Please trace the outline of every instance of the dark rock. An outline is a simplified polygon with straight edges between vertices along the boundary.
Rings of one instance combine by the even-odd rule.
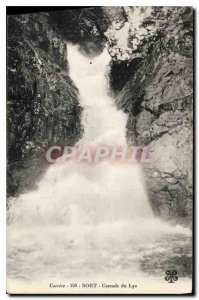
[[[41,160],[41,151],[51,144],[73,144],[80,138],[82,133],[81,122],[81,113],[82,109],[79,105],[79,100],[78,91],[71,80],[68,75],[67,53],[66,42],[48,25],[48,14],[44,13],[37,14],[17,15],[8,17],[8,88],[7,111],[8,118],[7,127],[8,136],[7,153],[8,166],[7,179],[7,190],[8,196],[13,196],[35,186],[35,184],[41,177],[49,165],[46,162]]]
[[[130,61],[129,60],[125,61],[114,61],[113,59],[111,66],[111,70],[109,75],[110,79],[110,87],[113,91],[117,93],[117,92],[121,91],[129,79],[129,78],[133,76],[138,69],[141,60],[140,58],[136,58]]]
[[[116,103],[118,107],[128,114],[127,131],[127,136],[129,143],[143,143],[150,146],[152,157],[152,166],[145,166],[145,179],[149,197],[153,208],[156,213],[168,217],[172,217],[178,220],[187,217],[191,220],[192,214],[192,145],[193,139],[192,132],[193,110],[193,64],[192,60],[193,26],[193,13],[191,8],[176,8],[175,13],[168,8],[165,12],[161,7],[156,7],[147,18],[143,18],[143,22],[138,29],[134,29],[132,24],[131,32],[129,32],[129,45],[132,49],[131,55],[128,48],[127,51],[131,58],[136,52],[142,60],[134,74],[130,76],[128,81],[116,97]],[[127,8],[125,10],[128,20],[133,20],[135,9],[137,14],[139,9]],[[146,27],[148,34],[142,29]],[[137,38],[136,47],[130,45],[134,45]],[[120,42],[117,39],[117,48]]]

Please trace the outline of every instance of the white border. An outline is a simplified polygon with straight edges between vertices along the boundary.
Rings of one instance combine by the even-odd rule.
[[[6,6],[122,6],[160,6],[193,6],[195,10],[195,29],[196,33],[195,42],[195,63],[197,63],[198,59],[196,60],[198,52],[198,40],[197,15],[199,4],[199,0],[192,0],[188,1],[182,0],[172,0],[162,1],[158,0],[152,1],[146,0],[142,1],[134,0],[135,1],[123,0],[89,0],[85,1],[71,0],[55,0],[57,1],[49,0],[28,0],[30,1],[20,0],[16,1],[12,0],[2,0],[0,6],[0,28],[1,32],[0,39],[0,64],[1,68],[0,77],[0,105],[1,103],[0,112],[0,154],[0,192],[1,190],[0,199],[0,236],[1,240],[0,255],[0,299],[5,299],[9,296],[5,294],[6,290],[5,288],[6,280],[5,253],[5,242],[6,236],[5,215],[6,208],[5,199],[5,194],[6,184],[5,179],[6,165],[5,161],[6,155],[6,113],[5,103],[6,95],[6,25]],[[199,143],[197,138],[196,143],[197,153],[198,155]],[[195,103],[197,96],[197,86],[195,86]],[[198,233],[198,222],[196,222],[195,232]],[[195,79],[197,77],[197,64],[195,66]],[[196,259],[197,264],[196,269],[196,276],[198,273],[198,259]],[[196,122],[198,115],[198,104],[196,110]],[[58,298],[58,296],[48,296],[52,299]],[[198,121],[195,130],[196,134],[198,131]],[[145,298],[145,296],[141,297],[132,296],[138,299]],[[197,175],[196,178],[197,187],[199,179]],[[196,188],[195,195],[195,201],[196,203],[197,190]],[[172,299],[176,299],[177,295],[169,298]],[[198,209],[199,205],[197,205],[197,211],[196,215],[198,216]],[[197,286],[198,280],[196,283],[196,292],[198,291]],[[198,237],[197,240],[197,250],[198,248]],[[38,296],[37,298],[41,299],[43,297]],[[162,297],[156,297],[156,299],[160,299]],[[68,299],[73,297],[67,296]],[[29,297],[22,297],[25,299]],[[195,172],[196,170],[196,164],[195,166]],[[120,298],[125,298],[121,296]]]

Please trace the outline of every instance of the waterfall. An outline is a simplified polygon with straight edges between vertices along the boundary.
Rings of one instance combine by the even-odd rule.
[[[38,189],[24,194],[14,201],[9,211],[11,222],[8,226],[7,238],[8,242],[8,252],[9,276],[15,278],[22,275],[26,278],[30,278],[42,276],[54,276],[59,269],[59,275],[66,277],[96,273],[106,273],[113,269],[118,272],[127,272],[129,261],[131,261],[130,271],[139,269],[139,259],[151,251],[165,249],[167,254],[171,253],[171,246],[164,238],[164,233],[167,237],[173,234],[189,236],[189,230],[178,226],[172,226],[154,217],[147,196],[143,180],[141,167],[137,164],[112,163],[109,159],[97,164],[77,163],[73,161],[68,161],[62,164],[56,163],[52,165],[38,185]],[[79,90],[81,104],[84,108],[83,119],[84,135],[77,145],[119,144],[126,145],[125,133],[127,117],[124,112],[117,110],[114,104],[114,100],[108,94],[107,80],[106,73],[110,61],[110,57],[106,49],[99,55],[93,58],[87,57],[80,53],[77,46],[68,45],[68,59],[70,70],[70,76]]]
[[[81,223],[98,223],[102,221],[136,218],[147,218],[152,217],[152,212],[148,201],[143,182],[140,165],[112,163],[111,161],[105,161],[96,165],[80,164],[73,162],[66,162],[62,165],[56,164],[50,168],[39,184],[38,190],[22,195],[20,199],[19,211],[15,212],[15,216],[19,213],[18,222],[31,222],[32,217],[37,222],[51,222],[74,223],[74,218]],[[84,135],[77,145],[90,145],[106,144],[113,145],[117,144],[122,145],[126,144],[125,135],[127,116],[121,111],[117,110],[112,99],[108,95],[106,75],[110,57],[106,49],[98,56],[92,59],[81,54],[76,46],[68,45],[68,58],[70,70],[70,76],[79,90],[81,103],[84,108],[83,119]]]

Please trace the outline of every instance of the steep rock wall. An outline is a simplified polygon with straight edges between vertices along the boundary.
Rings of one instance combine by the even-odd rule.
[[[7,63],[8,69],[7,130],[8,139],[7,148],[8,169],[7,180],[8,196],[12,196],[34,186],[46,169],[48,165],[45,161],[41,159],[42,150],[53,144],[74,144],[80,137],[82,133],[81,122],[81,108],[79,104],[78,91],[71,80],[68,75],[67,54],[67,47],[66,43],[50,26],[48,21],[49,17],[48,13],[38,13],[34,14],[8,16],[8,59]]]
[[[113,37],[115,51],[112,47],[110,51],[118,66],[118,74],[120,66],[124,73],[123,66],[125,62],[128,67],[129,78],[123,86],[114,90],[117,105],[119,109],[123,109],[129,116],[127,126],[127,138],[129,143],[149,145],[153,163],[144,166],[146,186],[151,204],[155,213],[165,217],[190,220],[192,213],[192,151],[193,135],[192,131],[193,115],[193,34],[192,30],[193,18],[192,8],[159,8],[124,8],[128,22],[132,24],[128,34],[127,43],[128,47],[120,49],[120,36],[116,40],[113,28],[109,28],[109,38]],[[134,18],[138,13],[142,15],[140,23],[134,26]],[[130,67],[137,58],[140,58],[134,69]]]

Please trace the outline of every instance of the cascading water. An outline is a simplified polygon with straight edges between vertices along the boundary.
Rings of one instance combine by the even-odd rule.
[[[10,220],[7,230],[8,266],[8,279],[13,280],[20,280],[24,282],[55,279],[82,278],[91,276],[112,279],[114,274],[120,277],[129,276],[135,281],[146,278],[150,272],[150,263],[147,268],[147,260],[154,261],[154,257],[158,256],[159,261],[163,260],[163,268],[167,257],[170,257],[175,247],[184,247],[185,241],[190,240],[190,230],[179,226],[172,226],[154,217],[148,201],[142,178],[140,165],[114,163],[108,160],[97,164],[77,163],[73,161],[68,161],[62,164],[56,163],[51,166],[39,184],[37,190],[21,195],[10,208],[8,213]],[[106,49],[98,56],[92,59],[82,55],[76,46],[68,45],[68,58],[70,69],[70,76],[79,90],[82,105],[84,109],[83,119],[84,135],[78,144],[96,145],[101,144],[125,144],[126,115],[121,111],[117,110],[107,92],[106,83],[106,73],[110,58]],[[156,276],[152,273],[151,278],[158,276],[160,269]]]

